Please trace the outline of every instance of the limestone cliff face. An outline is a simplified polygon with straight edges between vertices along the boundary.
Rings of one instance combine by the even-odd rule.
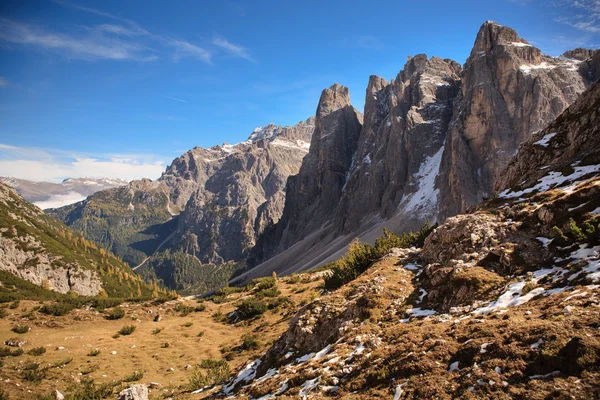
[[[232,146],[228,155],[221,160],[219,168],[210,175],[202,187],[198,188],[190,198],[179,219],[178,228],[179,233],[173,241],[173,246],[183,248],[186,253],[196,256],[201,262],[217,264],[228,261],[241,261],[266,227],[277,222],[282,214],[285,195],[284,190],[288,176],[297,174],[301,163],[308,150],[307,140],[312,132],[312,119],[299,129],[283,128],[270,125],[263,129],[254,132],[249,142]]]
[[[581,49],[570,51],[559,57],[548,57],[520,37],[513,29],[488,21],[481,26],[470,55],[463,67],[454,61],[420,55],[410,58],[398,76],[389,83],[383,78],[372,76],[367,86],[363,124],[348,168],[336,171],[336,175],[344,178],[341,193],[321,191],[319,179],[310,180],[300,175],[291,178],[288,187],[284,218],[259,241],[249,260],[249,265],[258,265],[270,259],[263,267],[266,271],[290,272],[317,265],[335,258],[349,241],[358,236],[367,241],[374,239],[384,226],[400,231],[417,228],[427,221],[435,222],[464,211],[491,195],[497,179],[522,142],[556,118],[566,108],[597,78],[598,52]],[[322,150],[313,143],[301,169],[317,176],[323,172],[318,162]],[[354,137],[351,129],[345,137]],[[338,156],[346,161],[350,155]]]
[[[288,177],[286,191],[285,208],[281,219],[277,225],[271,227],[263,236],[260,243],[255,248],[255,252],[250,257],[252,264],[285,249],[296,242],[301,237],[320,228],[323,222],[328,220],[336,208],[342,195],[346,179],[346,173],[353,164],[361,129],[362,115],[350,104],[349,88],[336,84],[322,92],[315,118],[315,128],[308,155],[304,159],[298,175]]]
[[[500,197],[516,198],[522,196],[517,193],[528,194],[547,189],[560,182],[575,179],[580,179],[588,175],[597,175],[600,168],[600,112],[600,82],[597,82],[587,91],[569,108],[543,130],[535,134],[528,140],[521,145],[517,154],[501,174],[496,182],[495,189],[496,193],[500,193]],[[551,179],[540,181],[542,177],[552,175]]]
[[[578,51],[577,58],[554,58],[546,56],[518,36],[514,30],[489,21],[481,27],[473,49],[466,63],[461,90],[455,102],[451,127],[448,132],[438,183],[442,197],[447,200],[439,207],[442,218],[464,211],[490,195],[499,173],[507,164],[521,143],[554,119],[578,97],[591,82],[589,74],[583,73],[587,66]]]
[[[233,145],[225,144],[208,148],[196,147],[174,160],[157,181],[143,180],[133,181],[126,186],[96,193],[80,203],[50,211],[51,214],[81,232],[87,237],[107,247],[132,265],[140,265],[158,250],[169,250],[187,253],[199,262],[217,264],[229,261],[240,262],[265,228],[277,222],[282,214],[285,195],[284,191],[288,176],[298,173],[303,158],[308,152],[310,139],[315,128],[314,117],[290,127],[283,127],[272,124],[256,129],[246,141]]]

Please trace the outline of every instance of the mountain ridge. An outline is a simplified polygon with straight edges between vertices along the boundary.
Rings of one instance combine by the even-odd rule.
[[[399,232],[418,228],[426,221],[434,222],[476,206],[486,196],[490,196],[496,177],[523,141],[555,118],[585,90],[597,76],[590,76],[600,58],[597,51],[574,51],[566,53],[583,59],[579,60],[545,56],[512,29],[488,20],[479,28],[471,54],[463,67],[453,61],[419,55],[409,58],[403,69],[392,83],[373,75],[369,80],[365,104],[365,118],[352,167],[344,172],[348,177],[344,192],[332,216],[324,220],[319,230],[304,230],[296,228],[312,211],[286,219],[286,209],[281,222],[267,232],[252,251],[248,264],[259,269],[248,273],[248,278],[268,274],[269,269],[286,274],[320,265],[341,256],[349,242],[357,236],[366,241],[374,241],[384,227]],[[288,189],[288,198],[295,198]]]

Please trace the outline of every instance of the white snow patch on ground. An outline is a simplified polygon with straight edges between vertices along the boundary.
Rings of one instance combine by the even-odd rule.
[[[277,369],[273,368],[270,368],[263,376],[255,380],[256,383],[260,383],[265,381],[277,374]]]
[[[557,134],[556,132],[552,132],[552,133],[547,134],[539,140],[533,143],[543,147],[547,147],[550,140],[551,139]]]
[[[542,237],[536,237],[536,239],[542,243],[544,247],[548,247],[548,246],[553,240],[553,239]]]
[[[240,371],[235,380],[234,380],[229,384],[223,387],[222,391],[226,394],[230,394],[237,384],[241,382],[247,382],[251,380],[255,377],[257,368],[257,367],[263,362],[259,359],[252,362],[248,363],[244,369]]]
[[[584,203],[583,203],[575,207],[569,208],[568,209],[569,212],[576,210],[582,207],[583,207],[589,203],[589,201]]]
[[[522,195],[531,193],[535,191],[540,192],[546,191],[552,188],[555,188],[569,182],[572,182],[588,174],[600,171],[600,165],[589,165],[587,166],[578,166],[574,167],[574,172],[567,176],[563,176],[560,172],[553,171],[541,178],[535,186],[519,191],[511,193],[511,189],[508,189],[497,195],[502,198],[510,198],[521,197]]]
[[[529,44],[520,42],[510,42],[509,44],[510,46],[521,47],[533,47]]]
[[[367,154],[363,159],[363,163],[366,164],[371,164],[371,162],[372,162],[369,154]]]
[[[407,264],[406,264],[403,266],[405,269],[413,271],[418,270],[421,268],[415,264],[411,263]]]
[[[459,365],[459,361],[458,361],[451,363],[448,370],[449,372],[458,371],[460,370]]]
[[[557,376],[561,374],[561,372],[559,371],[554,371],[544,375],[535,375],[528,377],[531,379],[543,379],[545,378]]]
[[[518,68],[525,74],[530,74],[534,71],[539,70],[550,70],[556,68],[556,65],[548,64],[547,62],[543,62],[541,63],[536,65],[532,64],[528,64],[522,65]]]
[[[419,317],[435,315],[437,312],[434,310],[425,309],[417,308],[414,308],[406,310],[406,314],[407,314],[413,317]]]
[[[527,281],[522,281],[511,285],[508,288],[496,301],[492,302],[487,306],[478,308],[472,312],[475,314],[487,314],[493,311],[516,306],[526,303],[534,297],[544,292],[544,288],[537,288],[522,296],[521,293]]]
[[[316,378],[313,378],[315,379],[305,381],[302,385],[300,390],[299,395],[302,399],[307,399],[311,391],[318,387],[321,378],[320,376]]]
[[[435,188],[435,182],[436,178],[439,173],[444,147],[443,143],[439,150],[432,156],[425,159],[421,165],[418,172],[412,175],[418,186],[418,191],[404,196],[400,205],[400,209],[406,213],[426,213],[436,209],[439,199],[439,189]]]
[[[315,354],[314,359],[317,360],[321,359],[322,358],[327,354],[328,354],[331,349],[331,345],[329,343],[327,346]]]
[[[538,349],[540,345],[544,343],[543,339],[540,338],[537,342],[530,345],[530,348],[533,349]]]
[[[296,359],[296,362],[299,363],[303,363],[311,359],[315,356],[315,353],[313,352],[300,357]]]
[[[591,214],[596,215],[600,215],[600,207],[599,207],[594,210],[590,212]]]
[[[404,392],[402,388],[407,382],[405,382],[405,383],[397,385],[395,392],[395,394],[393,400],[399,400]]]

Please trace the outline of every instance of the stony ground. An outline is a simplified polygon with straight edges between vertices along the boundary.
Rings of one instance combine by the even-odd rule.
[[[556,398],[600,398],[600,244],[598,236],[600,207],[600,178],[574,180],[542,192],[532,192],[528,199],[497,199],[487,203],[477,212],[451,218],[427,238],[422,249],[396,249],[349,284],[322,296],[298,311],[289,328],[264,355],[248,362],[224,386],[205,389],[211,396],[247,399],[340,397],[346,399],[388,398],[392,399],[515,398],[541,399]]]

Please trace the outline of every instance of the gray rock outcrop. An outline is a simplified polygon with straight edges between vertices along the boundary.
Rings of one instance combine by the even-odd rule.
[[[335,170],[343,182],[341,194],[334,183],[328,191],[321,190],[318,180],[312,181],[302,175],[305,171],[317,176],[325,171],[317,163],[323,149],[312,145],[298,176],[290,178],[283,217],[277,225],[267,231],[252,251],[248,264],[259,267],[237,281],[274,272],[284,274],[316,266],[333,260],[343,254],[346,245],[357,236],[366,241],[373,241],[385,226],[395,231],[417,229],[427,221],[438,222],[471,208],[493,193],[493,188],[518,146],[561,114],[597,78],[598,52],[578,49],[559,57],[547,56],[519,36],[513,29],[488,21],[481,26],[470,55],[463,67],[454,61],[420,55],[410,58],[404,68],[392,82],[374,76],[370,78],[366,93],[364,121],[348,168]],[[344,136],[353,139],[354,131],[350,128]],[[349,155],[335,154],[347,160]]]

